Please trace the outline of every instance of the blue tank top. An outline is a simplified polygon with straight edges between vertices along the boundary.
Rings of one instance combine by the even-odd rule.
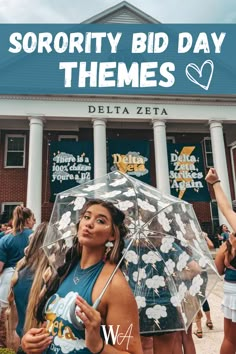
[[[25,323],[26,310],[28,302],[29,295],[32,285],[33,281],[34,273],[30,268],[26,267],[19,271],[18,276],[19,277],[17,282],[13,288],[14,296],[15,301],[17,310],[18,318],[18,323],[16,328],[16,332],[21,339],[23,335],[24,322]]]
[[[225,281],[232,282],[236,282],[236,269],[228,268],[226,268],[224,278]]]
[[[69,354],[73,353],[86,354],[91,354],[90,350],[87,349],[85,345],[85,332],[79,330],[73,326],[70,316],[70,310],[71,306],[75,301],[76,296],[78,294],[86,300],[88,304],[92,305],[92,291],[95,283],[104,266],[103,260],[85,269],[81,269],[80,263],[74,267],[62,283],[59,288],[56,294],[53,295],[48,302],[46,310],[47,328],[49,331],[51,336],[53,336],[53,340],[46,352],[48,354],[56,353],[57,354]]]
[[[3,236],[0,240],[0,259],[4,264],[4,269],[10,267],[15,267],[17,262],[22,258],[24,257],[24,250],[27,246],[29,242],[29,235],[33,232],[32,229],[25,229],[21,232],[19,232],[15,235],[10,234]]]

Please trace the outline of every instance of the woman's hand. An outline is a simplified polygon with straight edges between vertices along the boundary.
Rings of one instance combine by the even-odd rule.
[[[46,349],[48,348],[52,341],[52,337],[50,337],[48,331],[44,328],[32,328],[24,335],[21,341],[21,346],[24,351],[28,354],[35,353],[33,354],[41,353]]]
[[[100,351],[103,345],[103,341],[100,335],[101,317],[100,313],[88,304],[83,298],[78,295],[76,299],[76,305],[78,306],[80,310],[76,309],[76,315],[83,321],[85,328],[85,338],[86,346],[90,351],[95,353]]]
[[[219,177],[215,169],[214,168],[210,168],[205,178],[206,181],[210,184],[212,184],[216,182],[217,181],[219,181]]]
[[[236,238],[235,233],[230,233],[229,240],[230,243],[235,250],[236,250]]]

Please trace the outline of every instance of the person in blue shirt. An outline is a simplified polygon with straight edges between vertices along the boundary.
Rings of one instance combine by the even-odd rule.
[[[223,224],[221,226],[220,224],[219,230],[218,237],[221,242],[221,244],[229,239],[230,232],[227,225]]]
[[[139,321],[137,305],[133,294],[125,278],[120,269],[115,272],[114,276],[110,278],[122,256],[122,252],[124,245],[124,238],[128,232],[124,223],[125,215],[110,202],[97,199],[91,199],[84,206],[80,214],[80,219],[78,225],[78,235],[75,239],[74,245],[67,254],[65,264],[57,270],[56,276],[52,279],[47,291],[37,307],[37,319],[41,322],[47,321],[47,328],[33,328],[24,335],[21,342],[22,348],[26,353],[40,353],[44,351],[48,354],[56,353],[99,354],[116,354],[123,353],[142,354],[142,350],[139,332]],[[100,296],[106,285],[108,285],[101,300],[96,308],[92,306]],[[83,322],[83,330],[79,324],[79,320]],[[112,278],[111,282],[106,282]]]
[[[12,233],[4,236],[0,239],[0,308],[1,316],[4,320],[4,314],[9,301],[7,299],[10,288],[10,284],[11,280],[16,264],[24,255],[24,248],[28,245],[29,239],[29,235],[33,232],[32,228],[35,222],[34,215],[32,211],[28,208],[21,206],[17,206],[13,212]],[[0,343],[0,347],[5,347],[6,340],[5,323],[1,322],[0,327],[1,332]]]
[[[48,260],[42,248],[42,247],[48,226],[48,222],[44,222],[39,224],[33,234],[31,235],[29,244],[25,250],[25,255],[17,264],[16,269],[11,282],[11,289],[8,297],[9,305],[5,315],[8,317],[8,346],[16,350],[19,343],[19,339],[22,338],[24,332],[37,325],[34,315],[35,298],[38,298],[42,288],[42,274],[44,274],[48,268]],[[16,307],[18,320],[15,332],[14,324],[15,320],[14,311],[14,304]]]

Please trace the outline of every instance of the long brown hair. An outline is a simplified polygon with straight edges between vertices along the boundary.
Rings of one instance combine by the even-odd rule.
[[[113,231],[116,237],[112,251],[107,258],[111,263],[116,264],[118,263],[122,255],[122,251],[124,247],[124,239],[128,232],[128,230],[124,223],[125,218],[125,214],[111,203],[100,199],[91,199],[86,202],[82,209],[80,213],[80,220],[86,212],[89,207],[93,205],[100,205],[107,209],[110,213],[112,220],[112,224]],[[81,251],[82,249],[78,241],[77,235],[74,239],[73,247],[68,250],[65,256],[65,264],[57,269],[57,274],[52,278],[50,283],[46,292],[39,302],[36,308],[36,316],[39,322],[44,322],[44,311],[45,305],[48,299],[56,292],[60,285],[63,280],[66,276],[79,260],[81,256]],[[78,227],[80,221],[79,219],[77,226]]]
[[[47,231],[48,223],[44,222],[37,226],[35,231],[30,238],[29,245],[25,251],[25,256],[17,263],[15,271],[11,281],[11,288],[9,293],[8,300],[9,304],[6,313],[8,319],[7,324],[7,334],[8,338],[12,336],[12,332],[14,328],[14,294],[13,289],[19,278],[19,272],[26,267],[31,269],[34,274],[34,278],[29,295],[25,318],[24,331],[25,332],[31,328],[37,327],[38,323],[34,315],[35,306],[42,288],[43,282],[42,274],[45,272],[48,267],[48,259],[45,254],[42,248],[43,242]]]

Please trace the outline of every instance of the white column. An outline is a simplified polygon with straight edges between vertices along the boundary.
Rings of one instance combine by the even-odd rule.
[[[210,130],[212,147],[214,166],[218,174],[221,181],[221,185],[231,205],[231,198],[229,182],[228,175],[228,170],[226,160],[225,148],[223,132],[223,127],[221,122],[212,120],[212,121],[208,122],[210,123]],[[225,218],[222,214],[218,208],[219,214],[220,225],[221,224],[228,224],[227,220]]]
[[[107,172],[107,165],[106,144],[106,121],[101,119],[94,119],[93,121],[93,125],[94,147],[94,178],[97,178],[102,176],[106,174]]]
[[[156,183],[157,187],[161,192],[165,193],[170,194],[169,174],[168,159],[167,147],[166,136],[166,128],[165,121],[161,120],[153,120],[154,138],[155,163],[156,175]]]
[[[44,119],[41,117],[29,117],[30,123],[29,151],[28,175],[27,192],[27,206],[32,210],[35,215],[36,219],[36,226],[41,222],[41,213],[42,191],[42,159],[43,137],[43,123]]]

